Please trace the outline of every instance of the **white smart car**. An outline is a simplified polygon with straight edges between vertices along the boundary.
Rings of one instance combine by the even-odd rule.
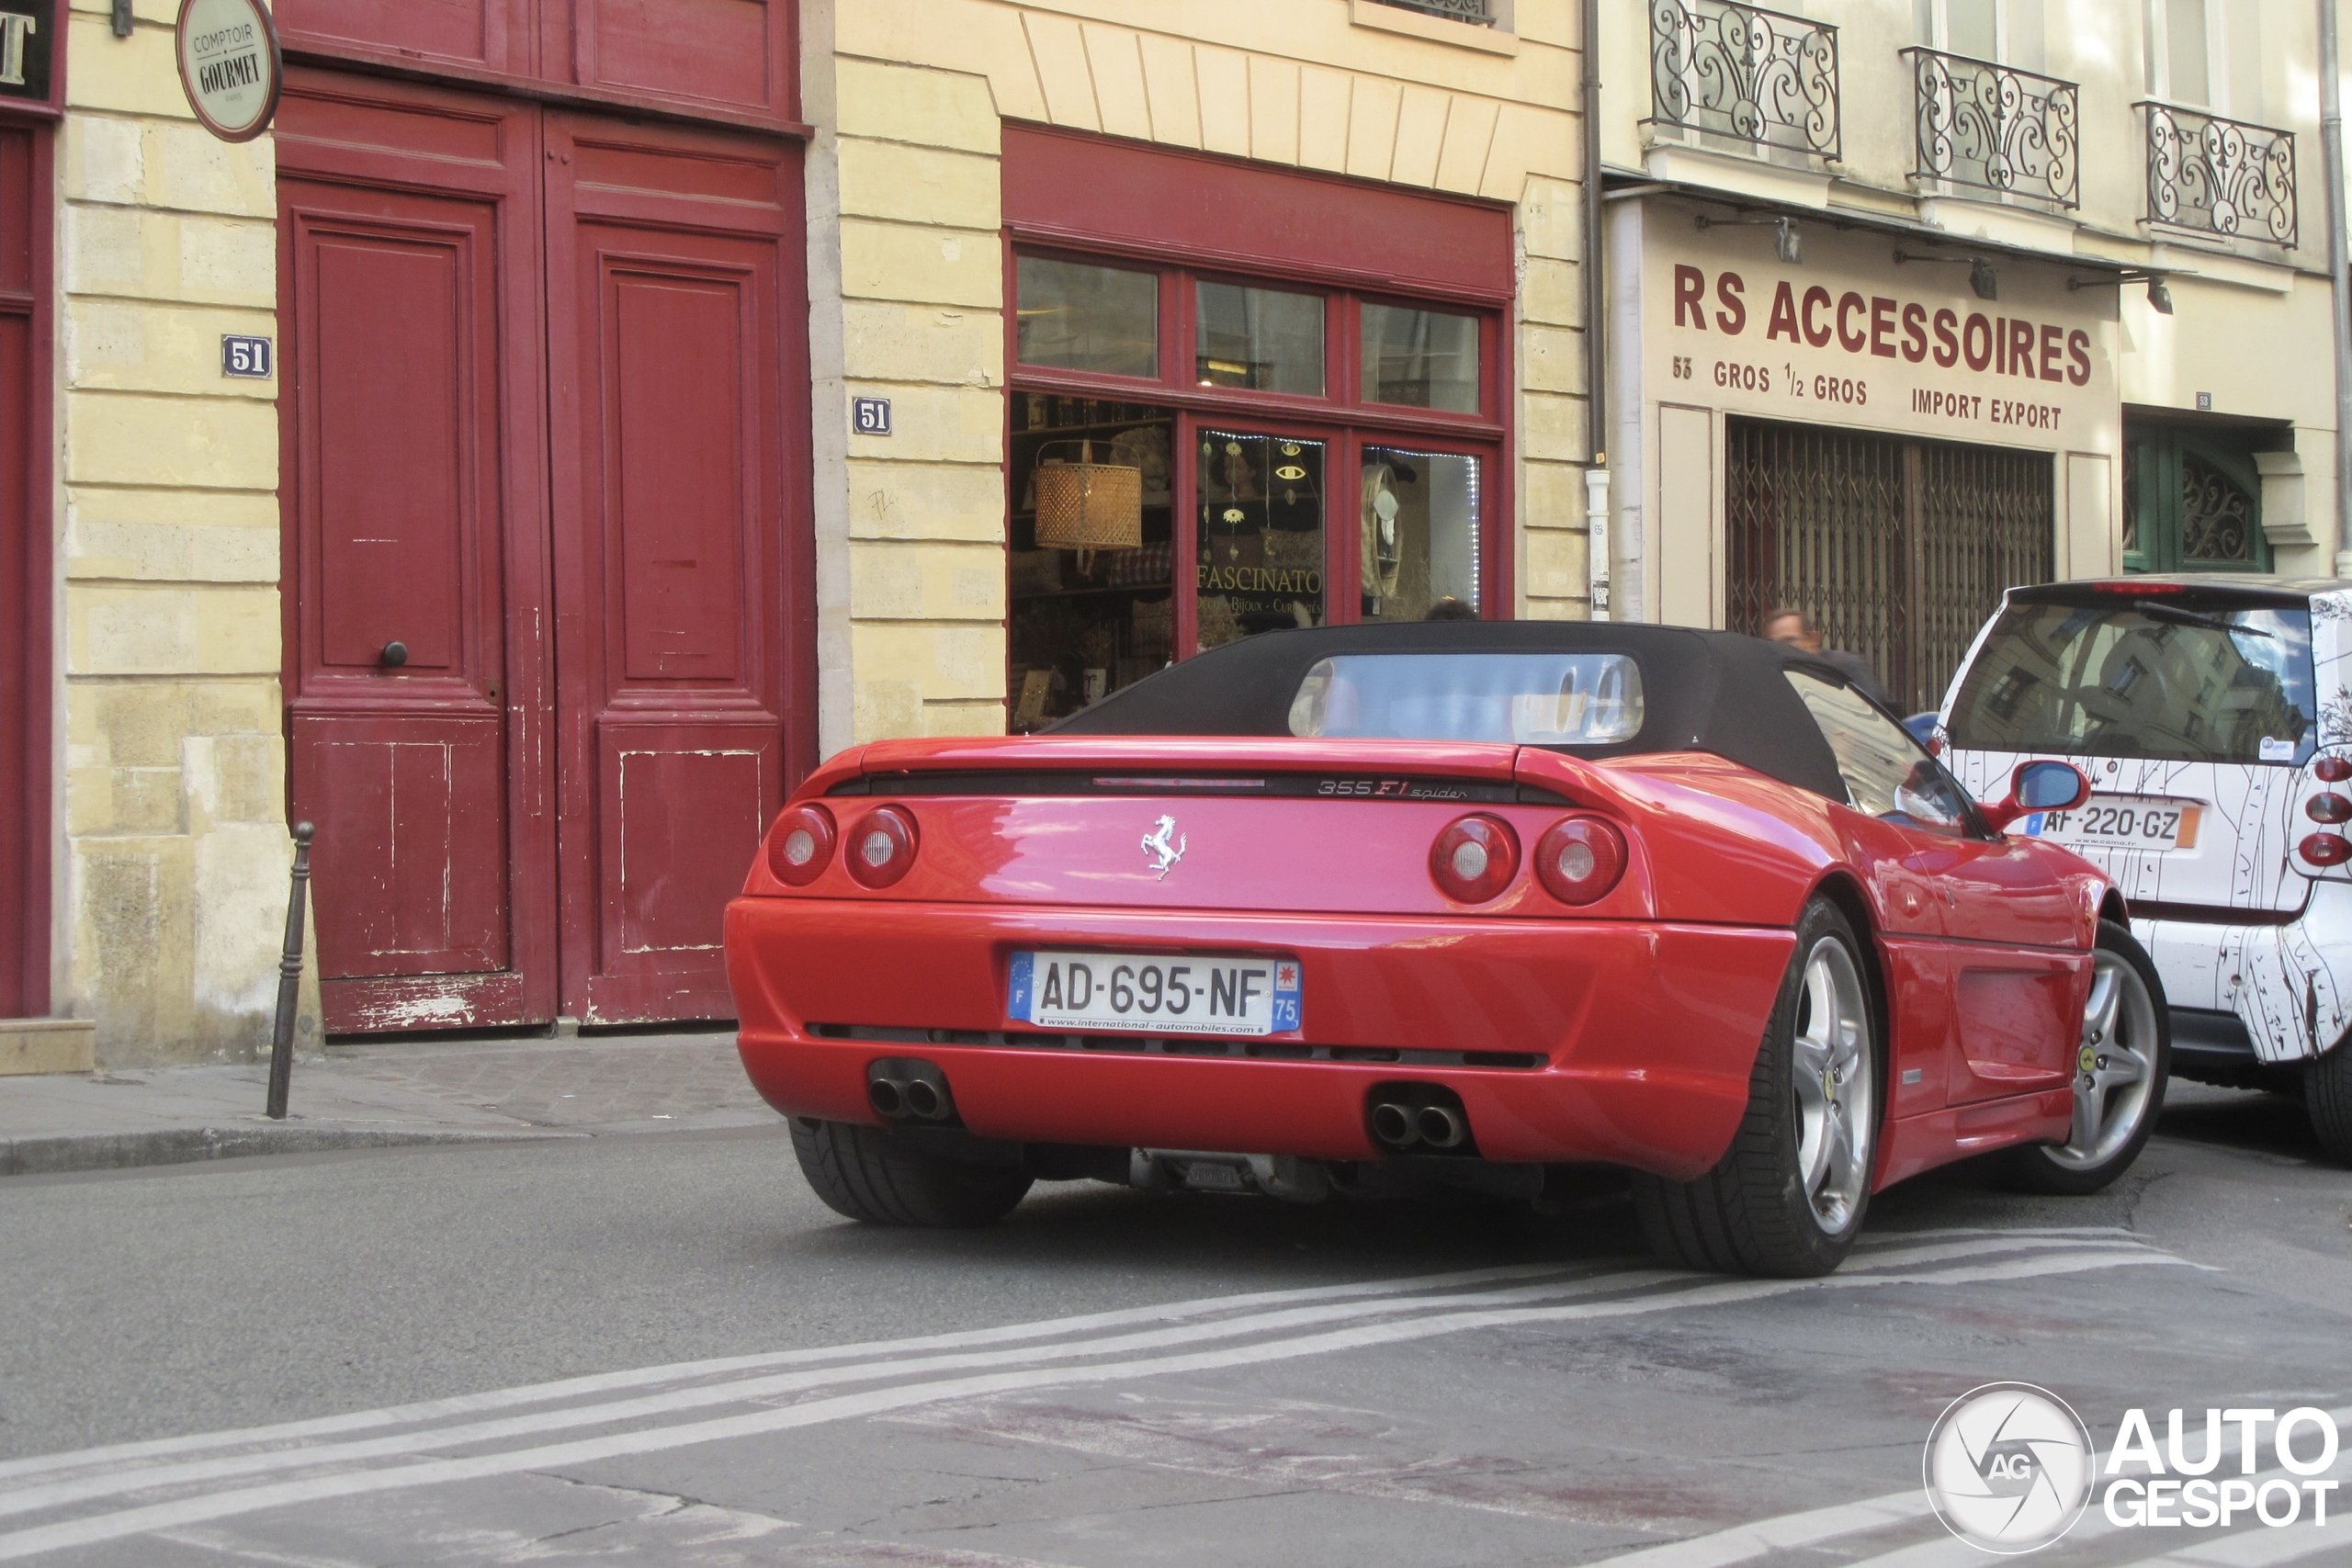
[[[2018,761],[2062,758],[2091,775],[2095,795],[2078,809],[2030,815],[2012,829],[2068,845],[2104,870],[2129,902],[2133,931],[2154,959],[2171,1009],[2171,1072],[2207,1083],[2301,1090],[2320,1140],[2335,1158],[2352,1159],[2352,583],[2245,576],[2180,575],[2076,581],[2011,590],[1962,662],[1940,713],[1939,733],[1951,771],[1978,795],[1996,795]]]

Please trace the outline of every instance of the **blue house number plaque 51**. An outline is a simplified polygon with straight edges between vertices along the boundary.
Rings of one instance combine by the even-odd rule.
[[[274,346],[271,339],[265,336],[224,335],[222,339],[222,374],[232,378],[269,379],[274,374]]]
[[[853,400],[853,421],[854,433],[861,435],[886,436],[892,434],[891,417],[891,404],[889,399],[859,397]]]

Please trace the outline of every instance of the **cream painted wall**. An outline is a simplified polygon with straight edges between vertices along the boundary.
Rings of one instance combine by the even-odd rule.
[[[1521,614],[1580,617],[1587,608],[1581,473],[1586,461],[1578,192],[1578,65],[1574,0],[1515,0],[1513,33],[1499,36],[1353,0],[807,0],[803,43],[810,101],[831,104],[812,165],[811,220],[819,220],[819,166],[839,178],[838,233],[811,221],[812,279],[838,276],[839,299],[816,299],[821,634],[828,682],[847,669],[847,701],[827,691],[823,749],[884,736],[1001,731],[1005,656],[1002,252],[998,159],[1005,118],[1057,125],[1514,204],[1519,253],[1516,504]],[[886,439],[849,434],[847,398],[862,393],[892,397],[897,434]],[[823,466],[828,444],[841,454],[837,478]]]
[[[94,1020],[102,1065],[246,1056],[268,1042],[291,847],[285,828],[279,662],[277,383],[222,378],[221,333],[276,334],[275,189],[270,140],[232,148],[206,133],[190,116],[174,66],[171,0],[139,0],[132,37],[114,38],[103,0],[74,0],[60,196],[59,724],[62,738],[54,989],[59,1012]]]
[[[1837,28],[1843,141],[1839,162],[1691,147],[1672,129],[1653,129],[1649,10],[1634,5],[1603,6],[1600,125],[1605,162],[1614,170],[1683,181],[1736,197],[1882,218],[2060,257],[2084,255],[2170,273],[2175,314],[2158,315],[2137,284],[2120,289],[2118,376],[2124,404],[2194,413],[2204,392],[2214,413],[2279,423],[2292,455],[2265,484],[2265,515],[2280,570],[2329,575],[2340,544],[2333,443],[2335,423],[2326,274],[2326,199],[2321,175],[2316,0],[2213,0],[2214,112],[2294,133],[2301,240],[2296,248],[2157,230],[2148,225],[2143,100],[2148,99],[2146,0],[2003,0],[2012,28],[2006,58],[2080,85],[2081,206],[2071,213],[1922,186],[1914,182],[1913,79],[1899,50],[1918,43],[1917,0],[1813,0],[1792,9]]]

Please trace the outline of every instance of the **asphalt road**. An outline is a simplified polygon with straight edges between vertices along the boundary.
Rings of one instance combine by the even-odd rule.
[[[2059,1393],[2108,1446],[2126,1411],[2222,1408],[2352,1405],[2352,1175],[2319,1163],[2297,1108],[2271,1099],[2186,1089],[2132,1177],[2094,1200],[2020,1200],[1951,1172],[1880,1196],[1863,1249],[1828,1282],[1732,1281],[1657,1271],[1640,1256],[1625,1203],[1600,1192],[1557,1218],[1481,1204],[1292,1208],[1263,1200],[1150,1196],[1097,1186],[1043,1187],[1001,1227],[972,1235],[898,1235],[842,1224],[807,1193],[779,1130],[391,1151],[0,1181],[0,1559],[66,1565],[725,1563],[1415,1568],[1609,1562],[1645,1550],[1645,1568],[1758,1562],[1984,1563],[1925,1511],[1921,1447],[1939,1411],[1978,1383],[2020,1379]],[[2098,1508],[2034,1563],[2352,1562],[2352,1528],[2114,1529]]]

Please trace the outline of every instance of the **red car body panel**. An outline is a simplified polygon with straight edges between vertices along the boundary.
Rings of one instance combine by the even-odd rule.
[[[918,846],[912,869],[886,889],[862,886],[837,859],[805,887],[786,887],[760,858],[727,915],[726,945],[746,1068],[764,1099],[788,1115],[870,1123],[865,1069],[877,1057],[918,1055],[947,1074],[964,1125],[980,1136],[1015,1141],[1379,1158],[1363,1120],[1369,1088],[1399,1079],[1441,1084],[1459,1094],[1484,1158],[1499,1161],[1614,1163],[1688,1180],[1719,1160],[1747,1107],[1749,1075],[1808,899],[1833,884],[1865,916],[1888,1026],[1889,1066],[1877,1185],[2003,1145],[2067,1135],[2072,1065],[2104,882],[2086,862],[2031,840],[1949,838],[1885,822],[1704,752],[1639,755],[1601,762],[1513,745],[1270,739],[1051,737],[875,743],[835,759],[795,796],[830,810],[847,842],[858,817],[886,801],[913,817]],[[1029,1028],[1005,1015],[1010,953],[1042,947],[1183,953],[1276,953],[1303,960],[1303,1030],[1267,1045],[1526,1054],[1541,1066],[1505,1066],[1148,1054],[954,1041]],[[1600,815],[1623,829],[1631,852],[1623,881],[1592,906],[1561,904],[1525,865],[1499,897],[1473,908],[1447,898],[1428,872],[1429,847],[1448,824],[1474,808],[1509,822],[1525,852],[1564,815]],[[1128,794],[989,793],[921,793],[904,776],[944,772],[1172,781],[1308,773],[1319,779],[1466,781],[1545,790],[1572,805],[1206,794],[1127,784]],[[1140,840],[1163,812],[1180,818],[1188,847],[1170,875],[1158,876]]]

